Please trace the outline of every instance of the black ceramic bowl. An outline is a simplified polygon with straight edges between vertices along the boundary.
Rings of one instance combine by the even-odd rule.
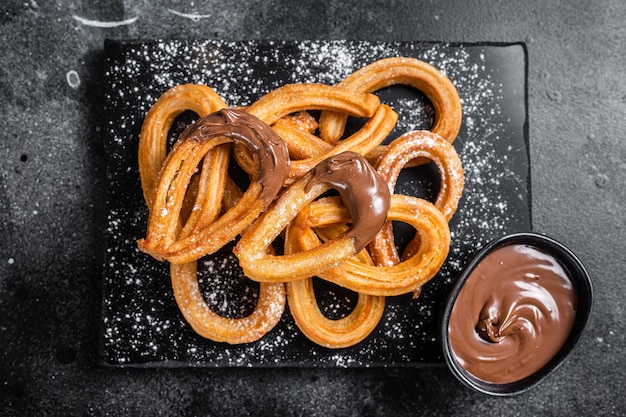
[[[511,396],[519,394],[537,385],[557,368],[564,360],[572,350],[578,341],[588,321],[592,307],[592,286],[588,273],[579,259],[568,249],[560,243],[548,237],[534,233],[519,233],[500,238],[489,243],[480,250],[466,267],[459,277],[448,298],[443,314],[440,331],[445,360],[449,368],[458,379],[467,386],[477,391],[494,396]],[[524,244],[533,246],[556,258],[568,274],[577,294],[577,307],[573,327],[563,346],[551,360],[538,371],[518,381],[507,383],[490,383],[477,378],[464,369],[457,361],[451,348],[448,328],[453,307],[463,286],[477,265],[490,254],[502,247],[514,244]]]

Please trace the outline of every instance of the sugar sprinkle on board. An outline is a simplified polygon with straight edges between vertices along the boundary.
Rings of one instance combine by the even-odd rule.
[[[524,49],[519,45],[476,45],[429,43],[387,43],[348,41],[310,41],[294,42],[160,41],[110,42],[106,46],[107,113],[106,148],[108,163],[108,209],[102,319],[102,361],[111,366],[305,366],[356,367],[406,365],[417,366],[442,362],[436,329],[443,302],[457,275],[478,247],[505,233],[531,229],[528,152],[526,130]],[[217,91],[229,105],[248,105],[269,91],[287,83],[304,82],[337,83],[353,71],[377,59],[391,56],[412,56],[432,64],[449,77],[456,86],[463,104],[463,126],[455,143],[465,170],[466,187],[457,213],[451,222],[452,244],[450,255],[439,275],[425,286],[419,299],[413,300],[410,295],[389,298],[384,318],[369,339],[349,349],[331,350],[318,347],[302,336],[286,310],[280,325],[258,342],[239,346],[217,344],[195,335],[182,318],[171,293],[167,266],[138,251],[135,240],[144,235],[147,215],[140,188],[136,157],[138,135],[145,113],[164,91],[180,83],[205,83]],[[199,261],[202,294],[214,310],[233,315],[244,314],[256,300],[255,286],[240,276],[235,258],[227,247],[217,255]],[[393,137],[410,130],[429,128],[435,112],[422,94],[410,88],[390,87],[377,94],[400,115]],[[416,168],[401,175],[397,191],[432,199],[437,191],[437,179],[427,168]],[[332,315],[340,316],[348,310],[355,297],[348,292],[327,287],[320,303]],[[244,293],[243,301],[228,296],[235,289]]]

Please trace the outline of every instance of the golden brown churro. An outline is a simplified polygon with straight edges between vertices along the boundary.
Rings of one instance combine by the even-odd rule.
[[[448,255],[451,239],[447,223],[456,210],[463,188],[463,170],[452,143],[461,124],[460,100],[451,82],[433,66],[412,58],[386,58],[358,70],[336,86],[320,84],[287,84],[265,95],[251,105],[229,108],[210,87],[186,84],[170,89],[155,103],[146,116],[139,141],[139,168],[143,192],[150,214],[145,238],[138,241],[139,248],[159,261],[169,261],[174,296],[184,318],[197,333],[216,342],[247,343],[260,339],[279,322],[287,301],[298,328],[313,342],[329,348],[343,348],[363,341],[375,329],[384,313],[385,297],[414,292],[436,275]],[[233,250],[246,277],[260,283],[259,298],[252,313],[242,318],[223,317],[210,309],[203,297],[197,275],[197,260],[214,253],[235,239],[239,239]],[[384,146],[399,116],[372,92],[393,84],[405,84],[423,91],[435,108],[435,123],[431,131],[407,132]],[[403,167],[432,160],[441,175],[441,189],[434,204],[412,196],[393,194],[396,180]],[[355,307],[341,319],[330,319],[320,310],[313,289],[315,276],[359,293]],[[200,119],[185,130],[168,153],[167,135],[176,117],[187,110],[197,113]],[[405,222],[416,230],[415,236],[400,259],[393,237],[391,222]],[[240,189],[229,176],[229,164],[237,163],[249,177],[247,189]],[[361,128],[342,140],[347,117],[366,119]],[[275,247],[278,237],[284,238],[284,251],[277,253]],[[319,121],[312,115],[321,110]]]

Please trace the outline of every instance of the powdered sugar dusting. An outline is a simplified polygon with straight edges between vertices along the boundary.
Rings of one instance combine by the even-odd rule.
[[[328,42],[195,42],[171,41],[159,42],[111,43],[107,46],[108,118],[108,220],[103,302],[103,359],[109,365],[192,366],[285,366],[289,365],[350,367],[432,363],[442,361],[437,340],[438,316],[448,289],[473,252],[492,238],[529,227],[527,152],[523,128],[525,120],[523,67],[500,71],[503,55],[519,56],[520,51],[496,46],[336,41]],[[138,134],[146,112],[165,90],[181,83],[201,83],[211,86],[231,106],[248,105],[265,93],[287,83],[304,82],[337,83],[353,71],[379,58],[410,55],[432,64],[450,78],[459,91],[464,112],[462,129],[455,143],[465,171],[465,191],[451,225],[453,246],[441,274],[424,287],[421,297],[413,301],[410,295],[389,298],[384,318],[370,338],[355,347],[334,351],[316,346],[303,337],[287,311],[276,328],[257,343],[235,346],[210,342],[195,335],[183,319],[173,298],[167,265],[156,262],[136,249],[136,239],[144,237],[147,214],[139,182],[136,158]],[[203,258],[198,264],[203,301],[219,314],[240,317],[251,311],[258,297],[258,287],[242,278],[235,258],[228,248],[214,256]],[[412,130],[430,128],[435,112],[423,95],[411,89],[390,87],[377,94],[400,115],[393,137]],[[395,190],[432,199],[439,187],[435,168],[423,167],[403,171]],[[339,290],[325,291],[321,304],[331,316],[342,317],[354,303],[354,298]]]
[[[212,310],[225,317],[239,318],[247,316],[253,311],[258,299],[258,285],[244,278],[235,255],[231,251],[220,257],[205,257],[199,262],[198,281],[203,292],[203,300]]]

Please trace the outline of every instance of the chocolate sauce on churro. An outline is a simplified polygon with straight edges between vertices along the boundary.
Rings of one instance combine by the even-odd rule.
[[[225,136],[248,146],[258,158],[259,174],[258,181],[264,186],[260,198],[271,201],[279,193],[289,173],[290,165],[290,160],[287,147],[282,138],[277,135],[271,127],[255,116],[239,110],[229,109],[221,109],[202,118],[185,130],[181,135],[181,140],[206,140],[218,136]]]
[[[451,313],[449,328],[449,337],[453,355],[460,365],[478,379],[493,383],[507,383],[520,380],[536,372],[548,363],[560,350],[572,329],[576,313],[577,295],[567,273],[554,257],[532,246],[519,244],[512,244],[498,249],[484,258],[471,273],[460,292]]]
[[[304,189],[307,193],[316,183],[326,183],[337,190],[348,209],[354,222],[352,227],[347,231],[346,236],[354,239],[357,252],[365,247],[379,231],[386,220],[390,204],[390,192],[387,184],[366,160],[360,154],[348,151],[328,158],[315,167],[313,177]]]

